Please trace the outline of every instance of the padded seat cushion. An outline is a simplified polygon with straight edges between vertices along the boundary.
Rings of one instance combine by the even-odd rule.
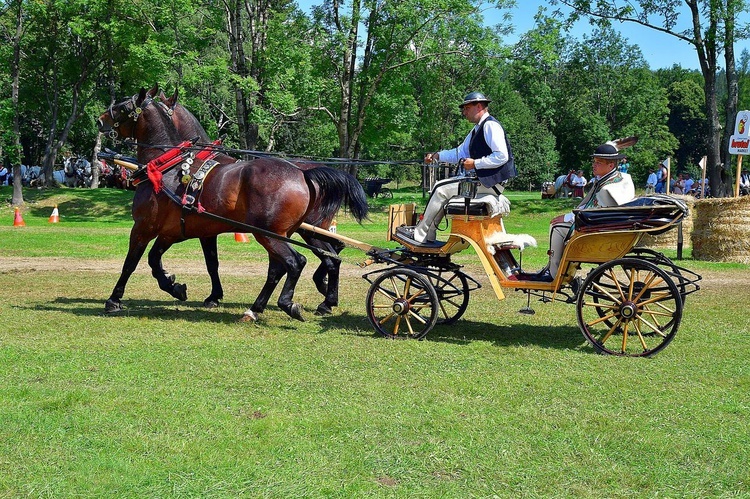
[[[505,216],[510,212],[510,201],[503,195],[481,194],[470,201],[468,215],[477,216],[488,216],[493,217],[498,215]],[[449,201],[445,208],[446,215],[467,215],[466,205],[463,197],[459,198],[454,198]]]

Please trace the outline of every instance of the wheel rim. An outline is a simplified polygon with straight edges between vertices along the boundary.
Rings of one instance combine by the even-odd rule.
[[[647,356],[654,355],[672,341],[680,323],[682,312],[682,301],[677,287],[666,272],[650,262],[633,259],[623,259],[604,264],[592,271],[584,282],[577,304],[578,323],[584,336],[599,352],[616,355],[633,356]]]
[[[367,298],[368,318],[376,331],[389,338],[410,338],[421,339],[433,328],[437,321],[439,313],[438,298],[435,289],[426,277],[414,271],[407,269],[396,269],[385,272],[374,280],[368,291]]]

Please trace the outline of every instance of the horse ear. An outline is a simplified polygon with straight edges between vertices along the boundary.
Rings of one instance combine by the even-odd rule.
[[[145,88],[143,87],[141,87],[137,101],[138,104],[142,103],[148,96],[148,94]]]
[[[158,83],[155,83],[153,87],[149,90],[147,95],[152,98],[155,98],[159,91],[159,87]]]
[[[169,100],[170,105],[173,107],[177,104],[178,98],[178,88],[176,87],[173,95]]]

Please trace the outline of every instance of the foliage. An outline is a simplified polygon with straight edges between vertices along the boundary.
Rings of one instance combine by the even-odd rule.
[[[466,93],[479,89],[494,98],[490,110],[505,126],[520,167],[514,187],[525,189],[551,179],[568,168],[589,167],[591,149],[603,141],[630,134],[640,135],[640,143],[629,152],[633,174],[644,179],[648,167],[672,154],[680,168],[690,169],[706,153],[709,116],[700,107],[699,85],[705,94],[703,74],[680,69],[653,72],[647,67],[637,47],[604,24],[592,37],[576,42],[570,38],[569,22],[541,8],[535,19],[537,25],[509,47],[502,38],[512,25],[485,27],[481,11],[489,5],[472,0],[437,0],[322,2],[308,15],[290,1],[240,2],[141,0],[18,1],[24,6],[26,29],[23,33],[19,109],[23,154],[12,162],[53,164],[62,150],[89,156],[96,141],[96,118],[112,101],[158,82],[169,94],[177,88],[181,101],[197,116],[212,137],[224,136],[227,146],[238,147],[251,136],[255,148],[317,158],[347,157],[385,161],[419,162],[426,152],[458,145],[470,128],[456,107]],[[12,155],[14,109],[9,104],[9,42],[0,44],[0,137],[5,155]],[[365,168],[361,175],[387,176],[398,181],[419,180],[419,167],[385,163]],[[228,22],[228,9],[240,15],[246,69],[239,68],[228,47],[239,47]],[[739,55],[737,69],[740,108],[748,99],[750,55]],[[10,41],[14,20],[11,9],[0,10],[0,34]],[[652,14],[659,4],[670,17],[675,12],[667,2],[649,2],[644,14]],[[492,8],[504,11],[513,1],[494,2]],[[745,25],[737,24],[737,37],[744,36]]]

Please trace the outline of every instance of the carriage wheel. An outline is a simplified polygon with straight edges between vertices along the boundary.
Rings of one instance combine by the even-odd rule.
[[[453,324],[464,314],[468,306],[470,294],[470,289],[468,280],[465,274],[461,272],[445,271],[439,271],[428,274],[428,278],[435,289],[439,302],[439,315],[437,324]]]
[[[392,191],[388,188],[383,187],[378,194],[380,198],[385,198],[392,199],[393,195]]]
[[[592,271],[585,280],[578,298],[577,307],[578,324],[584,336],[598,352],[624,356],[650,356],[656,354],[671,342],[678,329],[682,313],[682,301],[677,287],[667,273],[651,262],[629,258],[624,258],[603,264]]]
[[[398,268],[385,271],[374,280],[368,291],[366,299],[368,318],[376,331],[389,338],[408,338],[421,339],[433,328],[437,321],[439,314],[439,302],[437,293],[427,277],[413,270]]]

